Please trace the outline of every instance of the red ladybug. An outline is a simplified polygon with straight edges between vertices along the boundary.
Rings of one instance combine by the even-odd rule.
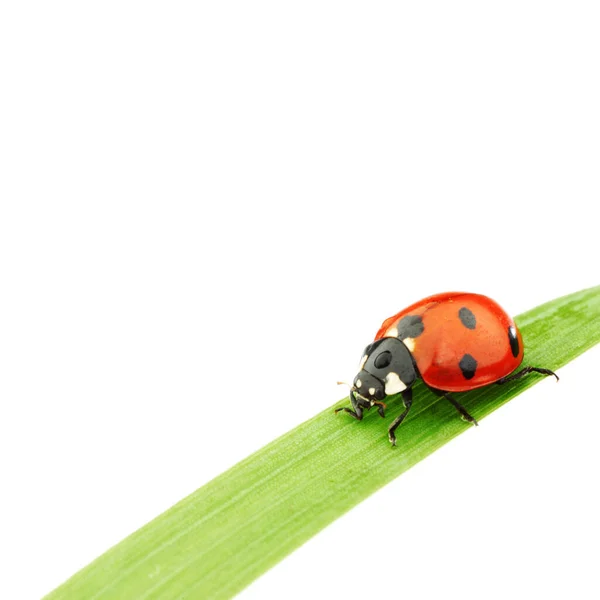
[[[512,318],[493,300],[483,295],[460,292],[448,292],[427,297],[385,320],[371,344],[365,348],[358,373],[351,387],[350,396],[352,409],[346,407],[335,409],[336,413],[343,410],[361,421],[364,410],[376,406],[380,415],[384,417],[385,404],[381,401],[387,396],[401,393],[405,409],[389,427],[389,438],[392,445],[396,444],[395,431],[409,412],[412,402],[412,386],[418,377],[433,391],[449,400],[465,420],[477,425],[477,421],[448,393],[469,391],[492,383],[503,384],[533,372],[559,377],[549,369],[528,366],[510,375],[523,361],[523,344],[521,335]]]

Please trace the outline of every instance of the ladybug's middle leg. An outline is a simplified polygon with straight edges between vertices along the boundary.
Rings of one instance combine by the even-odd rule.
[[[442,392],[442,396],[448,400],[452,404],[465,420],[477,426],[478,426],[478,422],[473,416],[469,414],[467,410],[447,392]]]

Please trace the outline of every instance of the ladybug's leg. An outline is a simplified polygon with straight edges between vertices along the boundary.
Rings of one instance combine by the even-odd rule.
[[[443,397],[445,398],[452,404],[465,420],[477,426],[478,426],[477,420],[471,415],[468,412],[465,408],[448,393],[442,392]]]
[[[385,412],[386,404],[382,402],[378,401],[374,401],[372,405],[377,406],[377,408],[378,412],[381,418],[385,418]]]
[[[395,431],[398,427],[403,421],[407,415],[409,411],[412,404],[412,388],[408,388],[402,392],[402,398],[405,409],[394,421],[389,428],[388,432],[389,440],[394,447],[396,443]]]
[[[347,407],[344,407],[336,408],[334,412],[336,414],[341,411],[345,411],[353,417],[358,420],[362,420],[363,416],[363,412],[362,407],[358,406],[355,411]]]
[[[559,378],[552,370],[537,367],[527,366],[520,371],[516,373],[502,378],[495,382],[497,384],[502,384],[519,379],[520,378],[529,373],[534,372],[540,373],[546,375],[550,375],[555,376],[558,382]]]
[[[349,408],[345,407],[340,407],[335,409],[335,414],[341,411],[345,411],[346,412],[356,419],[360,421],[363,417],[363,410],[353,390],[349,395],[352,404],[353,410]]]

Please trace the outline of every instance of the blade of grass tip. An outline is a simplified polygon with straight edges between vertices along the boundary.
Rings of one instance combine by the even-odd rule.
[[[47,600],[74,599],[103,600],[111,598],[161,599],[172,598],[230,598],[300,545],[365,498],[471,426],[458,418],[452,406],[417,384],[415,388],[413,410],[399,431],[399,448],[390,450],[386,432],[377,415],[368,415],[360,425],[350,419],[335,418],[331,407],[266,446],[208,483],[109,550],[47,596]],[[557,369],[600,341],[600,290],[599,286],[551,301],[516,317],[526,344],[525,363]],[[481,419],[515,396],[545,378],[534,374],[506,386],[479,389],[461,396],[461,402],[477,419]],[[388,419],[400,413],[400,402],[391,402],[388,408]]]

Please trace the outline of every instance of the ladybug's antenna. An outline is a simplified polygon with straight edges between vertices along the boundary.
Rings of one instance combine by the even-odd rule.
[[[335,382],[339,385],[345,385],[349,387],[352,391],[352,387],[349,383],[341,381],[337,381],[339,382]]]

